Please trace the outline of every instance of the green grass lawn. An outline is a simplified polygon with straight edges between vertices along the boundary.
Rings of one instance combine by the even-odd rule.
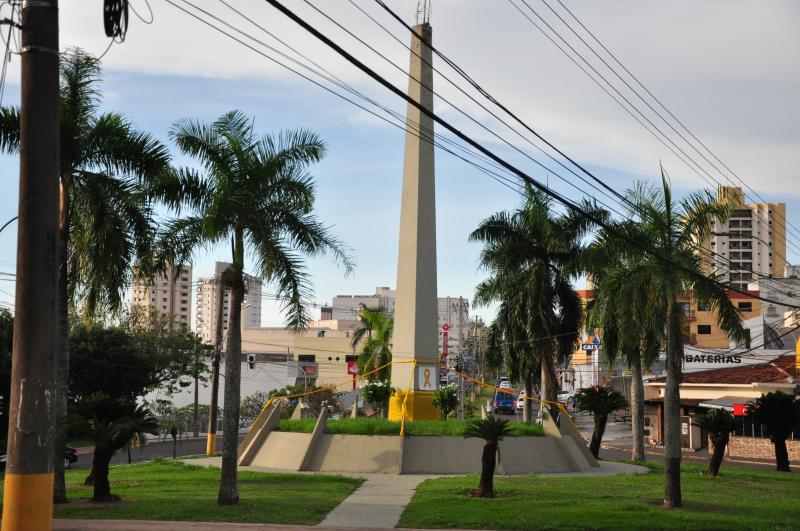
[[[217,505],[220,470],[189,465],[174,461],[158,460],[149,463],[111,467],[110,478],[113,493],[121,497],[122,502],[109,504],[96,504],[88,502],[92,494],[91,488],[81,485],[89,470],[69,470],[66,475],[70,504],[56,506],[55,518],[96,519],[134,519],[295,524],[317,524],[360,484],[362,480],[328,475],[239,472],[240,505],[222,507]]]
[[[798,529],[800,525],[800,477],[796,474],[728,467],[723,466],[719,478],[702,476],[703,465],[684,465],[682,476],[684,508],[669,510],[663,509],[663,465],[650,463],[651,474],[636,476],[588,477],[579,478],[515,477],[496,477],[496,499],[472,499],[467,494],[477,486],[479,476],[451,477],[426,481],[418,487],[417,492],[401,519],[398,527],[510,529]]]
[[[331,420],[327,422],[326,433],[337,434],[364,435],[400,435],[400,422],[384,419],[362,418],[354,419],[346,418],[338,420]],[[415,421],[406,423],[406,435],[441,436],[463,436],[468,421],[450,420],[446,421]],[[283,419],[280,423],[280,430],[285,431],[311,433],[316,422],[315,418],[299,420]],[[512,436],[544,436],[543,428],[538,424],[511,423]]]

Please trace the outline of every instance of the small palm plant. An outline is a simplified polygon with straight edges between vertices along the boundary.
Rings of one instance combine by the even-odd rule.
[[[352,334],[351,345],[354,353],[360,348],[357,361],[359,374],[366,375],[369,381],[382,380],[390,381],[391,367],[386,365],[393,359],[391,351],[393,328],[393,318],[388,316],[382,308],[371,309],[362,304],[359,311],[359,315],[362,325]],[[372,373],[380,367],[384,368]]]
[[[735,428],[735,419],[731,413],[722,409],[715,409],[697,418],[695,424],[709,434],[713,447],[712,455],[708,470],[709,475],[716,477],[723,461],[725,449],[730,439],[730,434]]]
[[[625,408],[628,406],[627,402],[621,394],[609,386],[592,386],[578,391],[575,396],[576,406],[579,411],[588,411],[593,414],[594,422],[594,429],[589,448],[593,456],[597,458],[607,422],[608,415],[617,410]]]
[[[774,447],[777,471],[791,472],[786,440],[794,430],[800,429],[800,400],[796,400],[793,396],[779,392],[772,392],[760,397],[748,406],[747,415],[767,428],[767,432]]]
[[[467,426],[464,433],[464,438],[482,438],[485,442],[482,455],[482,465],[480,481],[477,489],[473,492],[471,496],[494,498],[493,479],[496,463],[496,457],[499,446],[499,442],[511,433],[511,429],[507,420],[489,416],[488,418],[471,421]]]
[[[92,501],[97,502],[116,501],[117,497],[112,495],[108,478],[110,460],[117,451],[124,448],[134,437],[140,434],[158,435],[158,421],[148,409],[130,400],[122,398],[113,398],[101,392],[93,394],[81,400],[71,408],[68,414],[67,422],[74,433],[86,436],[94,441],[93,470],[93,481],[94,489]]]

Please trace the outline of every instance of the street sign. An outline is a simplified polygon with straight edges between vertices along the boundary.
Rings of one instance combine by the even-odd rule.
[[[600,349],[600,342],[599,337],[595,336],[590,336],[586,342],[583,342],[581,348],[585,351],[594,351]]]
[[[348,360],[347,363],[347,374],[350,375],[357,375],[358,373],[357,361],[355,360]]]

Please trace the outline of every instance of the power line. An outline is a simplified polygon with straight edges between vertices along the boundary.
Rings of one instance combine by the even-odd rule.
[[[756,192],[729,167],[701,140],[657,97],[647,88],[639,78],[628,69],[612,51],[608,49],[590,29],[560,0],[556,0],[566,11],[601,47],[662,109],[673,119],[677,122],[684,131],[701,146],[720,164],[743,185],[763,203],[769,203],[765,199]],[[785,223],[800,233],[800,229],[790,223],[785,217],[782,216]],[[549,9],[557,14],[546,0],[542,0]],[[560,19],[571,29],[568,23],[559,16]],[[724,173],[717,168],[722,175]],[[591,48],[587,43],[587,47]]]
[[[527,0],[518,0],[543,24],[566,46],[579,58],[604,82],[644,120],[664,138],[663,140],[657,135],[640,120],[632,115],[636,120],[677,157],[685,163],[688,167],[709,184],[722,186],[708,171],[681,148],[634,104],[612,83],[601,73],[550,24],[533,8]],[[626,81],[579,36],[578,37],[596,56],[638,97],[694,150],[699,152],[696,147],[692,144],[679,132]],[[545,32],[543,28],[532,19],[512,0],[508,1],[536,28],[576,65],[580,66],[568,53]],[[607,91],[604,91],[619,105],[630,114],[632,114],[623,104]],[[591,74],[581,67],[582,71],[600,86],[604,88]],[[666,144],[664,140],[673,146],[675,150]],[[711,166],[720,171],[712,162]],[[796,250],[800,251],[800,247],[795,246]],[[570,26],[564,22],[568,27],[574,32]],[[707,157],[700,153],[707,161]],[[681,154],[675,152],[676,148]],[[713,184],[708,179],[714,180]],[[728,181],[732,183],[728,177]]]

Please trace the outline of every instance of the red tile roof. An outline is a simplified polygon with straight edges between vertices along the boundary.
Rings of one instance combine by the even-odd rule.
[[[795,367],[795,354],[781,356],[767,363],[728,368],[713,369],[704,371],[685,373],[682,379],[682,383],[693,384],[740,384],[763,383],[788,384],[795,383],[799,375]],[[665,382],[665,377],[649,380],[652,382]]]

